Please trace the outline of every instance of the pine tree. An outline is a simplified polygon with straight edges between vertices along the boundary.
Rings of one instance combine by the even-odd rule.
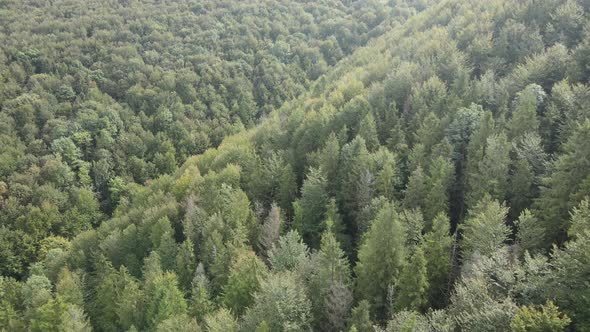
[[[332,132],[328,137],[324,146],[320,152],[319,157],[319,166],[327,180],[327,189],[330,195],[335,195],[338,171],[340,160],[340,144],[336,135]]]
[[[366,146],[369,151],[375,151],[379,145],[379,141],[377,131],[375,120],[372,113],[368,112],[367,114],[360,123],[358,135],[364,139]]]
[[[504,134],[490,136],[487,140],[484,149],[483,157],[477,163],[477,168],[473,172],[468,174],[469,186],[469,190],[467,198],[468,206],[472,207],[487,194],[496,199],[503,201],[507,197],[508,173],[510,163],[509,156],[509,142]]]
[[[281,211],[279,207],[274,203],[273,203],[266,219],[261,228],[259,236],[259,242],[260,246],[265,254],[267,254],[274,244],[278,241],[282,224],[281,215]]]
[[[465,223],[460,226],[463,231],[462,247],[463,257],[468,258],[475,253],[486,256],[491,254],[496,250],[503,246],[511,232],[509,227],[505,224],[508,208],[494,200],[487,194],[469,211],[469,215]]]
[[[399,274],[403,265],[405,257],[405,230],[401,224],[399,217],[392,204],[388,204],[381,209],[365,236],[358,252],[358,262],[355,268],[357,279],[357,290],[359,298],[367,300],[376,316],[380,319],[384,318],[387,311],[386,302],[386,295],[389,287],[397,284]]]
[[[175,272],[178,277],[179,287],[185,292],[190,292],[191,287],[191,283],[193,279],[193,274],[196,268],[196,261],[192,241],[186,239],[178,248],[176,255],[175,264]]]
[[[320,249],[313,261],[314,265],[314,271],[309,287],[310,292],[317,296],[311,297],[312,307],[314,311],[314,315],[324,330],[339,330],[334,327],[337,326],[344,327],[344,321],[350,307],[352,296],[349,288],[351,281],[351,273],[348,261],[335,236],[332,231],[332,221],[328,220],[327,225],[327,229],[322,236]]]
[[[92,328],[84,312],[80,306],[71,304],[67,308],[64,312],[61,317],[61,322],[59,328],[59,332],[91,332]]]
[[[428,178],[426,174],[425,175],[422,166],[417,166],[410,176],[405,192],[405,196],[403,202],[403,206],[407,209],[423,209],[426,205],[426,197],[430,189],[428,186]]]
[[[572,135],[563,146],[564,152],[552,163],[550,175],[542,180],[541,192],[539,200],[537,201],[538,215],[546,231],[547,238],[545,243],[550,243],[558,240],[563,241],[566,226],[568,218],[568,212],[582,200],[587,193],[582,186],[590,176],[590,165],[587,161],[587,156],[590,155],[590,120],[586,120],[577,127]]]
[[[588,196],[585,199],[581,201],[578,207],[574,207],[570,214],[571,218],[570,225],[568,231],[568,235],[570,239],[575,239],[579,236],[583,236],[585,232],[590,232],[590,200]]]
[[[248,306],[253,303],[253,297],[255,292],[259,290],[261,280],[264,279],[268,271],[266,266],[252,251],[244,251],[237,255],[230,269],[230,273],[227,284],[223,288],[221,297],[221,301],[227,308],[231,310],[234,315],[239,317]]]
[[[413,310],[423,310],[426,306],[428,302],[427,296],[428,294],[428,287],[427,264],[423,250],[419,247],[417,247],[407,263],[402,270],[400,274],[399,280],[397,285],[398,291],[395,298],[395,308],[398,310],[404,309]]]
[[[368,332],[375,332],[370,316],[370,303],[366,300],[361,300],[355,308],[352,309],[351,317],[349,323],[350,328],[349,331]]]
[[[428,181],[428,185],[429,189],[425,199],[427,203],[423,208],[424,217],[426,221],[426,230],[430,229],[430,225],[435,217],[440,213],[448,213],[449,209],[449,196],[454,173],[454,168],[451,162],[440,155],[439,157],[432,161],[429,171],[430,175]]]
[[[528,251],[532,254],[538,252],[543,248],[545,235],[545,231],[539,221],[532,212],[526,209],[520,214],[519,219],[514,222],[517,228],[517,233],[516,237],[519,245],[521,246],[523,251]]]
[[[82,307],[84,303],[82,287],[82,283],[80,278],[77,274],[73,273],[66,267],[64,267],[59,274],[58,281],[56,285],[56,294],[62,298],[65,302]]]
[[[302,240],[298,233],[295,231],[290,231],[285,235],[280,237],[278,243],[274,246],[272,248],[269,254],[269,260],[273,271],[294,271],[304,263],[308,258],[308,248]]]
[[[322,233],[322,222],[325,216],[328,199],[326,188],[327,183],[324,177],[319,170],[311,168],[308,173],[307,177],[303,184],[301,191],[301,197],[299,203],[302,213],[301,218],[302,224],[298,230],[307,243],[309,243],[312,247],[316,247],[319,243],[318,235]]]
[[[205,317],[205,321],[206,331],[211,332],[238,332],[238,323],[230,311],[224,308],[221,308],[215,312],[210,314]]]
[[[246,311],[243,329],[253,331],[263,320],[267,323],[271,331],[285,331],[308,330],[310,327],[311,316],[310,311],[311,304],[306,295],[305,288],[292,272],[282,272],[272,275],[262,282],[260,289],[255,295],[254,304]]]
[[[350,311],[353,299],[352,293],[349,287],[342,282],[336,281],[337,282],[332,282],[325,293],[323,306],[324,310],[324,317],[326,317],[323,329],[327,331],[343,331]]]
[[[213,309],[213,304],[210,299],[209,282],[207,278],[202,264],[199,263],[196,270],[194,280],[193,278],[192,285],[191,296],[189,302],[189,311],[192,316],[196,317],[198,321],[202,321],[206,315],[210,313]]]
[[[339,189],[336,197],[342,212],[345,223],[350,226],[353,236],[359,228],[358,220],[360,211],[365,207],[370,204],[372,193],[372,185],[371,181],[372,175],[369,154],[366,147],[364,139],[357,136],[354,140],[344,146],[341,153],[341,166],[339,170]]]
[[[545,93],[542,88],[542,87],[536,84],[530,84],[522,91],[518,93],[515,103],[515,107],[508,125],[508,132],[509,138],[513,141],[526,134],[532,132],[534,133],[538,131],[540,126],[537,114],[537,108],[540,103],[542,103],[545,97]]]
[[[549,300],[547,304],[542,306],[538,309],[533,306],[524,306],[518,309],[510,324],[511,328],[513,332],[535,332],[550,331],[557,332],[564,331],[571,321],[567,315],[561,314],[556,306]]]
[[[149,328],[154,328],[162,321],[179,314],[186,314],[187,306],[183,293],[178,288],[177,279],[175,274],[171,272],[166,272],[161,275],[156,276],[148,281],[145,286],[145,310],[146,326]]]
[[[429,288],[428,300],[431,305],[436,308],[441,308],[445,306],[447,301],[447,291],[451,269],[451,252],[453,243],[453,239],[450,234],[450,221],[448,217],[441,213],[433,220],[431,229],[424,237],[422,246],[427,263],[426,263]]]

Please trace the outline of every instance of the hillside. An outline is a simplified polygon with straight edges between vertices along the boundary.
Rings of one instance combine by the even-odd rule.
[[[0,259],[3,267],[0,289],[0,329],[13,330],[196,331],[590,331],[588,276],[590,272],[590,27],[588,19],[590,4],[584,1],[445,1],[435,4],[392,4],[378,31],[346,52],[316,77],[308,77],[298,93],[269,103],[259,124],[225,137],[219,145],[190,157],[177,169],[172,168],[143,184],[123,180],[109,189],[112,215],[60,236],[52,231],[64,221],[60,212],[48,213],[56,197],[48,190],[36,198],[40,206],[23,215],[17,208],[20,182],[11,179],[3,187]],[[98,204],[79,201],[78,209],[83,216],[99,212]],[[32,249],[10,239],[38,236]],[[42,179],[61,174],[54,169],[36,170]],[[32,264],[24,274],[23,256]],[[415,7],[404,15],[400,8]]]

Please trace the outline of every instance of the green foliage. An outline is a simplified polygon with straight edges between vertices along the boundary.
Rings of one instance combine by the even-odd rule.
[[[508,210],[504,205],[499,203],[486,195],[482,200],[469,211],[469,215],[465,223],[460,226],[463,231],[462,240],[462,250],[464,258],[468,258],[474,254],[489,255],[505,244],[511,232],[509,227],[505,224],[505,220]]]
[[[590,173],[588,163],[590,40],[587,32],[590,2],[570,0],[506,1],[413,0],[409,1],[300,1],[270,0],[259,3],[234,1],[85,1],[3,1],[0,5],[0,253],[0,331],[212,331],[431,331],[588,330],[588,236]]]
[[[146,284],[145,289],[145,299],[146,297],[145,309],[146,325],[150,328],[156,327],[159,323],[173,316],[186,313],[187,305],[183,294],[178,288],[176,275],[167,271],[166,273],[155,277]]]
[[[205,317],[205,323],[206,331],[211,332],[238,332],[238,323],[229,310],[222,308],[215,312]]]
[[[355,308],[352,309],[351,317],[349,323],[350,331],[367,332],[371,332],[375,331],[370,316],[370,303],[366,300],[361,300]]]
[[[446,305],[448,296],[448,288],[451,270],[452,249],[454,241],[450,234],[450,221],[445,215],[440,214],[432,221],[432,228],[429,232],[425,234],[423,242],[421,246],[424,251],[424,256],[426,259],[426,264],[428,283],[428,299],[431,306],[440,308]]]
[[[252,252],[242,252],[236,257],[230,269],[230,273],[227,284],[223,288],[221,302],[237,316],[240,316],[244,309],[252,304],[254,300],[254,293],[258,291],[260,287],[260,282],[264,279],[267,272],[267,266]]]
[[[388,289],[395,286],[398,282],[398,278],[405,261],[405,230],[401,224],[399,216],[393,205],[389,203],[382,208],[373,222],[369,230],[365,235],[363,243],[358,252],[358,262],[355,268],[357,279],[357,291],[359,297],[368,301],[375,316],[380,319],[384,318],[388,309],[386,304]]]
[[[309,311],[310,307],[310,303],[305,293],[305,289],[291,272],[281,272],[270,276],[261,284],[260,291],[255,294],[253,306],[247,310],[245,317],[244,330],[255,330],[263,321],[267,323],[271,331],[309,330],[311,316]]]
[[[314,248],[319,242],[318,235],[321,234],[326,211],[326,207],[328,203],[328,197],[326,185],[326,180],[320,171],[314,168],[310,169],[301,189],[301,198],[299,202],[299,206],[302,211],[301,220],[303,224],[294,226],[299,231],[306,243],[310,243]]]
[[[515,332],[522,332],[563,331],[570,324],[571,320],[565,315],[560,314],[557,307],[549,300],[547,304],[542,306],[538,309],[534,307],[524,306],[518,309],[518,310],[511,322],[511,330]]]
[[[308,247],[303,243],[299,234],[295,231],[290,231],[285,235],[280,237],[276,246],[273,246],[269,254],[269,260],[273,271],[294,271],[300,267],[308,258]]]
[[[427,263],[422,249],[418,247],[412,254],[400,274],[398,283],[397,284],[398,292],[396,293],[395,306],[398,310],[403,309],[416,310],[420,310],[426,307],[428,299],[427,300],[428,286]]]

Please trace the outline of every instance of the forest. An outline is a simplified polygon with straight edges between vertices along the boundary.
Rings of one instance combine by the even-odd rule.
[[[590,21],[588,0],[0,0],[0,331],[249,332],[315,331],[339,332],[590,331]]]

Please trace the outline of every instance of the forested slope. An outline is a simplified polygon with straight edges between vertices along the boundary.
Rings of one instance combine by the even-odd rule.
[[[189,156],[201,153],[211,146],[217,146],[225,135],[251,127],[272,110],[305,91],[314,80],[359,46],[424,7],[419,3],[400,6],[371,1],[210,1],[36,1],[0,0],[0,197],[0,239],[3,245],[0,255],[0,270],[3,275],[23,277],[30,263],[37,260],[42,241],[50,234],[70,239],[81,231],[97,226],[112,213],[127,183],[144,183],[163,174],[171,174]]]
[[[377,331],[590,331],[590,88],[590,36],[587,1],[444,1],[395,24],[331,68],[299,96],[285,103],[254,128],[226,137],[220,145],[188,159],[178,170],[142,185],[122,182],[115,194],[113,217],[69,240],[58,236],[45,237],[30,259],[35,262],[22,280],[0,278],[0,328],[37,330],[158,331]],[[59,225],[62,219],[43,216],[43,206],[54,197],[49,194],[33,217],[17,219],[27,235]],[[19,262],[17,242],[2,241],[4,262]],[[11,207],[7,197],[2,207]]]

